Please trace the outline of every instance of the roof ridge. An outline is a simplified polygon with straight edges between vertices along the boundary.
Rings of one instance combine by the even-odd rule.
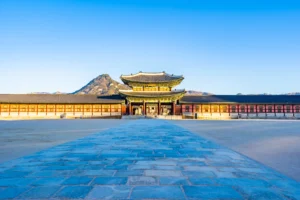
[[[177,75],[166,73],[165,71],[161,72],[141,72],[141,71],[135,74],[127,75],[121,75],[121,77],[134,77],[140,75],[156,76],[157,75],[167,75],[173,77],[183,77],[183,75]]]

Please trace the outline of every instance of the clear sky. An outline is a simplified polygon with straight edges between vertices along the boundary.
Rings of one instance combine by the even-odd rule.
[[[97,76],[103,73],[109,74],[118,81],[121,74],[135,73],[139,71],[148,72],[165,71],[172,74],[184,75],[185,79],[178,88],[190,89],[209,92],[217,94],[256,93],[275,93],[300,92],[300,1],[282,0],[177,0],[109,0],[105,1],[97,0],[19,0],[0,0],[0,93],[56,92],[54,91],[72,92],[78,89]]]

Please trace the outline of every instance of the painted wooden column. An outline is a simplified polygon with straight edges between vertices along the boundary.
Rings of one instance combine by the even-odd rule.
[[[249,113],[250,105],[248,104],[246,104],[247,117],[249,117]]]
[[[47,115],[48,104],[46,104],[46,117]]]
[[[265,104],[265,110],[264,108],[265,112],[265,116],[267,119],[268,113],[267,115],[268,111],[267,104]]]
[[[146,104],[144,99],[143,102],[143,115],[146,115]]]
[[[295,117],[295,113],[294,108],[295,105],[291,105],[293,116],[294,117]],[[1,109],[0,112],[1,114]]]
[[[9,115],[10,117],[11,110],[11,108],[10,110],[11,106],[12,105],[8,104],[8,109]]]
[[[161,103],[162,102],[158,101],[158,115],[162,114],[160,113]]]
[[[131,102],[128,103],[129,115],[133,114],[131,112]]]
[[[175,115],[176,109],[176,103],[177,102],[173,101],[173,106],[172,107],[173,109],[172,114]],[[194,105],[193,104],[193,106],[194,106]],[[194,111],[194,108],[193,109]]]
[[[256,103],[255,108],[256,117],[258,117],[258,105]]]
[[[282,109],[284,114],[284,118],[286,115],[285,106],[284,104],[282,108],[284,109]]]
[[[192,104],[192,113],[194,117],[195,110],[195,106],[196,105]]]

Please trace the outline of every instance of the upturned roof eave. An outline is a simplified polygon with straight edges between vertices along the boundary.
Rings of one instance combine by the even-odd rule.
[[[155,84],[164,83],[166,84],[178,81],[182,81],[184,78],[185,77],[180,77],[175,79],[163,81],[141,81],[131,80],[124,78],[121,77],[120,79],[124,82],[123,83],[127,84],[129,83],[133,83],[148,84]]]
[[[135,94],[135,92],[133,91],[127,92],[123,91],[119,91],[120,95],[124,96],[125,97],[140,97],[149,98],[166,97],[170,97],[183,95],[187,92],[184,90],[180,90],[182,91],[176,91],[175,93],[175,91],[165,94],[164,94],[157,92],[145,92],[142,94]]]

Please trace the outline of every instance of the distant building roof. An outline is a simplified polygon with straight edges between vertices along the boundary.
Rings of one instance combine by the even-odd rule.
[[[186,96],[182,97],[179,101],[181,103],[238,103],[245,104],[249,103],[258,104],[300,104],[300,95],[210,95],[196,96],[189,95],[191,96]]]
[[[27,104],[34,103],[69,103],[73,104],[82,103],[82,104],[87,103],[123,103],[125,102],[124,98],[119,95],[104,96],[90,95],[85,95],[63,94],[0,94],[0,103],[29,103]]]
[[[147,83],[151,83],[168,82],[176,80],[183,80],[184,78],[183,76],[173,75],[168,74],[164,72],[154,73],[149,73],[139,72],[139,73],[131,75],[121,75],[121,79],[125,84],[129,82],[134,82]]]

